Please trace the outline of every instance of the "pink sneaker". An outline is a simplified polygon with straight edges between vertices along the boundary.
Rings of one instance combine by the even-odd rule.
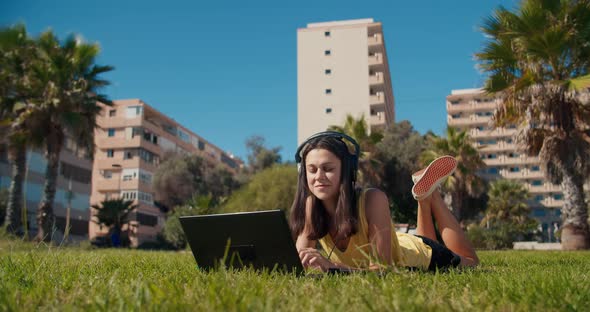
[[[412,194],[416,200],[420,200],[430,195],[440,184],[443,180],[453,173],[457,165],[457,160],[451,156],[442,156],[431,162],[427,168],[413,174],[412,179],[416,175],[417,181],[412,189]]]

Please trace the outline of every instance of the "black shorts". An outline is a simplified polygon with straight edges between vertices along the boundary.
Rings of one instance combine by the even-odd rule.
[[[425,244],[431,247],[432,251],[432,255],[428,270],[432,271],[441,270],[447,269],[452,267],[456,267],[460,264],[461,260],[460,256],[454,253],[445,246],[433,240],[419,235],[414,236],[420,237]]]

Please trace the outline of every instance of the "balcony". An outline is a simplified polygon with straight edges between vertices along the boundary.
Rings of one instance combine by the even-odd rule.
[[[447,118],[447,122],[449,126],[455,126],[476,125],[485,125],[490,123],[491,121],[491,116],[481,116],[473,115],[464,117],[454,118],[450,115],[448,115]]]
[[[446,105],[448,114],[449,113],[455,113],[467,111],[471,110],[473,106],[471,103],[463,103],[453,104],[449,101],[447,101]]]
[[[99,179],[96,184],[96,189],[100,192],[113,191],[117,191],[120,189],[119,186],[119,179],[116,177],[114,177],[110,179],[100,178]]]
[[[385,103],[385,97],[383,92],[378,92],[378,93],[370,95],[369,102],[370,105],[374,105],[383,104]]]
[[[373,75],[370,75],[369,78],[369,83],[370,85],[374,85],[383,84],[384,82],[383,73],[381,72],[377,72]]]
[[[370,116],[370,125],[372,125],[372,126],[385,124],[386,120],[384,111],[380,111],[382,112],[377,112],[377,114],[373,115]]]
[[[503,163],[503,157],[501,156],[497,158],[487,159],[483,159],[484,163],[488,166],[493,166],[502,165]]]
[[[516,134],[517,130],[515,129],[498,128],[493,130],[488,130],[470,129],[469,133],[471,137],[475,139],[480,138],[502,137],[510,137]]]
[[[97,146],[102,149],[118,149],[125,148],[140,147],[141,143],[141,139],[140,135],[130,139],[109,137],[103,138],[99,138],[97,141]]]
[[[372,36],[369,36],[367,40],[369,46],[379,45],[383,45],[383,41],[382,34],[378,33],[377,33]]]
[[[475,111],[492,111],[492,112],[496,110],[498,106],[498,102],[494,101],[484,102],[478,102],[474,100],[467,101],[463,101],[453,105],[452,100],[447,100],[446,105],[447,111],[450,113],[458,112]]]
[[[553,208],[561,208],[565,204],[564,200],[558,200],[551,198],[547,199],[547,198],[542,202],[546,205],[545,206]]]
[[[546,181],[543,185],[535,186],[529,184],[527,187],[530,193],[537,193],[541,194],[548,193],[562,193],[561,187],[558,185],[552,184]]]
[[[540,179],[544,179],[545,177],[543,173],[544,172],[538,171],[533,171],[527,170],[525,176],[527,178],[531,179],[535,178]]]
[[[374,53],[373,55],[369,55],[368,60],[369,67],[370,66],[383,65],[383,57],[382,53]]]
[[[99,127],[104,129],[109,128],[122,128],[127,127],[140,126],[143,118],[139,116],[135,118],[112,117],[103,117],[97,118],[97,123]]]
[[[524,171],[514,172],[506,171],[502,173],[501,172],[501,176],[507,179],[521,179],[523,178],[525,174]]]

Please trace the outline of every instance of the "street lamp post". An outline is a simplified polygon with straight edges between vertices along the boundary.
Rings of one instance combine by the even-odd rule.
[[[122,175],[121,177],[122,171],[122,166],[119,164],[112,164],[112,167],[117,169],[119,172],[118,181],[118,185],[117,189],[118,193],[118,198],[121,198],[121,191],[120,186],[121,188],[121,183]]]

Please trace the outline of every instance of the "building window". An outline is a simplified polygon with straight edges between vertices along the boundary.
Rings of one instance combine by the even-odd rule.
[[[531,171],[540,171],[540,167],[538,166],[532,166],[531,169]]]
[[[531,183],[532,186],[541,186],[543,185],[543,181],[539,180],[533,180]]]
[[[238,165],[233,159],[226,155],[227,154],[222,153],[221,156],[220,160],[224,163],[230,167],[235,169],[236,167],[237,169]]]
[[[114,150],[112,149],[107,149],[106,154],[107,154],[107,158],[113,158],[114,156]]]
[[[114,137],[115,135],[115,129],[111,128],[109,128],[108,131],[108,137]]]
[[[325,89],[325,94],[329,94],[327,95],[332,94],[332,89]]]
[[[325,31],[324,34],[325,37],[330,37],[331,36],[331,32],[329,31]]]
[[[457,105],[461,103],[461,100],[454,100],[449,102],[453,105]]]
[[[511,172],[519,172],[520,170],[520,168],[518,167],[510,167],[509,170]]]
[[[109,117],[115,117],[116,115],[116,110],[109,110]]]
[[[491,174],[498,174],[499,170],[498,172],[498,168],[494,167],[490,167],[488,170],[488,173]]]
[[[552,197],[556,200],[562,200],[563,198],[563,194],[556,194]]]
[[[328,56],[331,55],[331,50],[325,50],[324,53],[324,55]]]
[[[546,213],[545,209],[541,208],[534,208],[533,211],[533,215],[536,217],[542,217],[546,215]],[[540,194],[539,196],[542,198],[542,197]]]
[[[155,216],[138,212],[136,215],[136,218],[139,223],[139,224],[149,226],[156,226],[158,222],[158,218]]]
[[[534,198],[535,201],[543,201],[544,197],[543,195],[536,195]]]
[[[325,74],[327,75],[331,75],[332,72],[331,69],[325,69]]]
[[[70,164],[64,162],[60,162],[60,172],[63,177],[67,179],[71,179],[72,181],[81,182],[79,183],[89,184],[91,181],[91,177],[92,173],[90,170]]]
[[[325,114],[330,114],[332,112],[332,108],[326,108],[325,112],[327,113]]]
[[[146,172],[140,169],[139,172],[139,178],[142,182],[147,184],[151,184],[152,180],[152,174],[148,172]]]
[[[136,118],[137,116],[141,116],[143,112],[143,107],[141,106],[128,106],[126,109],[126,117],[129,118]]]

